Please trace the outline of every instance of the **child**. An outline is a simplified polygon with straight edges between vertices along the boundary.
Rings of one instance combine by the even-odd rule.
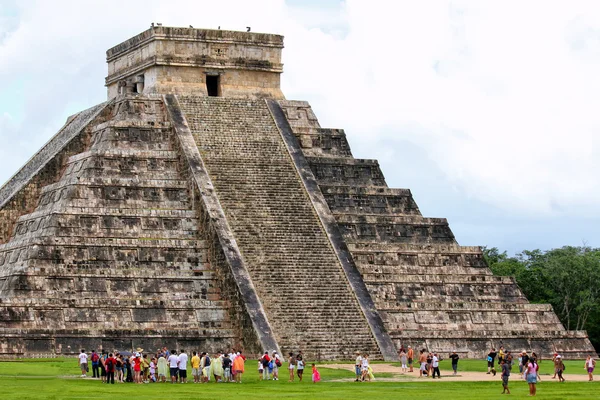
[[[156,382],[156,358],[153,357],[151,360],[149,367],[150,377],[151,382]]]
[[[262,360],[258,360],[258,366],[259,380],[261,381],[263,380],[263,376],[264,368],[262,362]]]
[[[316,383],[320,381],[321,379],[319,371],[318,371],[316,366],[313,362],[312,367],[312,377],[313,383]]]

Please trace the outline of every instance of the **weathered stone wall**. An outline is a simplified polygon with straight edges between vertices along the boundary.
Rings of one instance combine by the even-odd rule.
[[[212,243],[200,238],[204,220],[200,221],[194,208],[194,199],[174,139],[173,130],[164,110],[162,98],[132,97],[118,99],[106,121],[86,128],[92,135],[80,153],[69,157],[58,180],[42,188],[40,201],[34,211],[20,217],[10,241],[0,246],[0,295],[2,299],[0,337],[0,355],[27,355],[43,353],[74,353],[80,348],[129,349],[138,346],[151,350],[165,345],[217,351],[242,344],[242,332],[231,318],[229,293],[223,293],[212,263],[216,258],[210,254]]]
[[[218,73],[220,78],[221,97],[244,98],[273,98],[280,99],[284,98],[280,88],[280,74],[260,71],[249,71],[238,69],[218,69],[206,67],[166,66],[149,67],[144,73],[145,81],[145,93],[163,93],[204,96],[208,96],[206,84],[206,73]],[[109,86],[109,91],[117,88]],[[111,93],[108,98],[114,97]]]
[[[279,86],[280,74],[282,72],[281,53],[283,46],[283,37],[278,35],[218,30],[208,30],[189,28],[177,28],[156,26],[107,51],[108,74],[106,81],[109,99],[119,95],[119,82],[125,80],[139,81],[137,77],[143,77],[143,93],[160,93],[206,95],[205,74],[220,75],[220,95],[226,97],[246,97],[255,98],[270,97],[280,99],[284,98]]]
[[[40,197],[40,191],[46,185],[56,182],[59,178],[69,157],[82,151],[88,144],[91,132],[89,128],[92,121],[101,122],[105,116],[101,114],[107,105],[104,103],[79,113],[70,119],[61,130],[12,177],[0,188],[0,244],[7,242],[14,230],[16,220],[22,215],[32,211],[36,207]]]

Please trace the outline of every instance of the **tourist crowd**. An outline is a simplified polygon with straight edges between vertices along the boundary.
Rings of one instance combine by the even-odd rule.
[[[158,382],[187,383],[189,366],[194,383],[223,382],[242,383],[242,377],[245,371],[246,358],[242,351],[218,352],[212,355],[193,351],[190,359],[185,350],[175,351],[165,347],[152,354],[145,353],[140,347],[134,352],[99,353],[94,350],[88,355],[82,348],[79,358],[82,377],[86,377],[91,363],[93,377],[110,384],[127,382],[142,383]],[[519,373],[528,384],[531,397],[536,395],[536,384],[540,381],[538,357],[534,351],[530,356],[525,349],[515,357],[501,346],[497,352],[493,347],[487,355],[487,374],[496,375],[496,360],[501,369],[503,392],[510,394],[509,379],[515,363],[518,363]],[[398,353],[402,372],[413,372],[413,366],[416,360],[419,370],[419,377],[441,378],[439,364],[442,359],[438,353],[420,349],[418,357],[410,345],[405,349],[402,345]],[[259,380],[272,380],[276,381],[280,379],[279,369],[284,366],[284,360],[276,351],[266,352],[258,359],[257,368]],[[355,365],[355,381],[360,382],[374,380],[373,370],[369,361],[369,355],[356,352]],[[303,354],[300,350],[297,354],[289,353],[287,358],[288,382],[294,381],[296,376],[302,382],[305,365]],[[552,359],[554,367],[554,380],[557,376],[560,382],[565,382],[563,375],[566,368],[561,355],[555,352]],[[585,361],[585,368],[591,382],[596,363],[590,354]],[[454,376],[458,371],[459,355],[455,351],[449,354]],[[312,383],[320,382],[320,374],[316,366],[312,363]]]
[[[91,363],[92,377],[101,379],[105,383],[123,383],[127,382],[140,383],[166,382],[177,383],[188,383],[188,369],[191,369],[191,375],[194,383],[207,383],[211,381],[218,383],[227,382],[242,383],[242,377],[245,371],[246,356],[241,351],[221,352],[211,355],[205,352],[199,352],[193,351],[191,357],[184,351],[169,350],[165,347],[152,354],[145,353],[143,349],[139,348],[134,352],[127,351],[110,353],[105,351],[100,353],[93,350],[89,355],[83,348],[78,356],[82,377],[86,377]],[[266,351],[258,360],[257,369],[260,380],[279,380],[279,368],[283,366],[283,359],[275,350],[270,354]],[[294,381],[296,372],[298,379],[302,382],[305,365],[301,350],[295,355],[289,352],[288,363],[289,381]],[[312,363],[312,382],[320,382],[320,374],[316,366]]]

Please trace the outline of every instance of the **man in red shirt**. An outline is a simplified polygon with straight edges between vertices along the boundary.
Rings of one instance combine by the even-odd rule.
[[[114,383],[114,376],[116,364],[116,359],[114,358],[112,353],[110,353],[108,358],[106,359],[105,364],[107,376],[107,383],[115,384]]]

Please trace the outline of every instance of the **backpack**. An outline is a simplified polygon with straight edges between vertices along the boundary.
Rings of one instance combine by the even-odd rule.
[[[263,366],[264,367],[268,367],[269,365],[269,360],[265,357],[264,356],[261,360],[261,362]]]
[[[281,360],[279,358],[275,358],[275,363],[277,367],[281,367],[282,365]]]
[[[91,358],[91,361],[94,362],[98,362],[99,358],[98,354],[96,353],[94,353]]]
[[[114,363],[113,359],[110,358],[106,360],[106,366],[107,370],[111,371],[113,368]]]

